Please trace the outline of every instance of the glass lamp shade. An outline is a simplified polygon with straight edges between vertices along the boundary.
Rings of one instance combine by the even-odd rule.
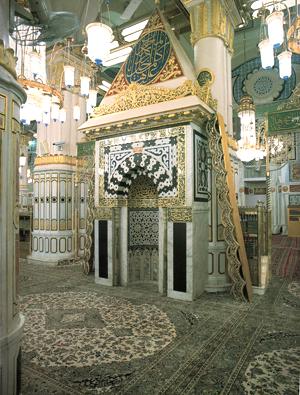
[[[87,25],[86,27],[86,31],[88,39],[88,57],[94,62],[98,65],[102,64],[103,60],[109,55],[110,51],[110,44],[113,39],[113,34],[112,29],[108,26],[102,23],[98,22],[94,22]]]
[[[63,107],[61,110],[60,108],[59,116],[60,122],[63,123],[66,121],[66,111]]]
[[[262,65],[262,68],[267,69],[269,69],[273,67],[274,65],[274,51],[273,46],[269,39],[264,39],[266,40],[261,41],[258,45],[260,52],[261,61]]]
[[[97,91],[93,89],[90,89],[89,94],[89,99],[88,99],[90,103],[91,106],[94,107],[96,106],[97,102]]]
[[[255,149],[251,149],[239,148],[236,153],[238,158],[243,162],[248,162],[254,159],[255,159],[256,155],[256,151]]]
[[[80,80],[81,86],[80,84],[81,90],[81,95],[85,96],[86,98],[89,94],[90,78],[86,76],[82,76],[81,75]]]
[[[46,127],[50,124],[51,121],[50,116],[50,112],[45,113],[44,111],[43,116],[43,122]]]
[[[59,119],[60,115],[59,105],[57,103],[53,103],[51,107],[51,117],[54,122],[55,122]]]
[[[20,167],[24,167],[26,164],[26,156],[23,154],[21,154],[19,158],[19,165]]]
[[[263,149],[256,149],[255,152],[255,160],[262,160],[266,155],[266,151]]]
[[[86,102],[86,112],[87,114],[91,114],[93,110],[93,106],[91,104],[89,98]]]
[[[266,20],[268,31],[268,36],[270,40],[270,41],[275,48],[277,48],[282,44],[284,40],[284,36],[283,19],[284,15],[282,11],[275,11],[267,17]]]
[[[64,75],[65,85],[68,87],[72,87],[74,86],[75,74],[75,68],[72,66],[68,65],[64,65]]]
[[[280,78],[285,79],[285,80],[289,78],[291,76],[292,70],[291,60],[292,54],[291,52],[286,50],[278,55],[279,65],[279,72]]]
[[[78,121],[80,118],[80,107],[77,105],[76,104],[73,108],[73,117],[75,121]]]
[[[48,94],[44,94],[43,97],[43,105],[42,103],[43,108],[43,112],[46,113],[50,113],[51,105],[51,96]]]
[[[30,66],[31,72],[35,78],[38,74],[41,74],[41,58],[39,54],[36,50],[33,50],[29,55],[30,62]]]

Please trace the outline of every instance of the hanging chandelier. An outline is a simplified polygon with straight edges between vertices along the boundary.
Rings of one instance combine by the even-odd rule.
[[[98,66],[102,65],[104,60],[110,53],[111,44],[114,38],[112,29],[107,24],[103,23],[101,9],[102,1],[99,0],[98,7],[98,14],[95,22],[90,23],[86,26],[87,44],[87,54],[90,59]],[[109,0],[106,0],[106,2],[108,17],[110,20],[109,4]]]
[[[63,105],[63,97],[60,91],[40,81],[30,80],[23,76],[19,76],[18,81],[24,88],[27,94],[27,102],[21,106],[20,115],[20,119],[23,124],[29,125],[31,121],[35,121],[38,123],[42,122],[49,126],[50,120],[51,118],[55,121],[59,119],[61,109]]]
[[[98,65],[102,65],[104,59],[109,55],[110,51],[110,45],[113,40],[113,33],[111,28],[103,23],[97,21],[92,23],[91,23],[86,26],[86,31],[88,43],[88,56],[92,61]],[[99,39],[101,36],[101,44]]]
[[[244,162],[248,162],[254,159],[258,160],[263,158],[266,155],[265,150],[261,145],[260,137],[256,136],[255,113],[255,107],[253,103],[252,97],[248,95],[244,95],[241,99],[240,104],[238,110],[238,116],[240,119],[241,130],[240,137],[241,137],[238,143],[238,147],[237,156],[240,160]]]
[[[258,2],[261,6],[258,13],[261,19],[260,41],[258,45],[260,53],[262,68],[267,69],[271,69],[275,63],[275,56],[277,55],[279,66],[279,72],[280,78],[286,80],[292,75],[292,52],[298,53],[298,49],[300,53],[300,19],[298,14],[292,26],[290,22],[291,17],[289,8],[286,4],[286,1],[278,0],[268,1],[254,2],[252,6],[255,10]],[[286,23],[289,27],[287,34],[284,27]],[[296,12],[298,13],[298,2],[296,0]],[[287,19],[285,16],[284,9],[287,15]]]

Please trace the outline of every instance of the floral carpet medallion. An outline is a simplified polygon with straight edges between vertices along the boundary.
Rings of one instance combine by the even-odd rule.
[[[166,314],[155,306],[146,304],[135,305],[124,299],[108,296],[99,295],[93,292],[65,292],[61,293],[39,294],[24,296],[21,301],[21,310],[26,317],[22,350],[31,357],[31,362],[43,367],[86,367],[98,364],[117,362],[127,362],[133,359],[140,359],[153,354],[168,345],[176,336],[175,327]]]
[[[300,348],[292,348],[285,350],[275,350],[257,355],[253,361],[248,366],[245,373],[246,380],[243,384],[244,390],[246,395],[265,394],[279,395],[286,394],[297,394],[298,386],[298,379],[300,371]]]

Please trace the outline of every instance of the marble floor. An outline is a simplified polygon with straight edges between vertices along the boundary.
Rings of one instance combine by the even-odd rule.
[[[279,243],[276,238],[273,250],[273,278],[265,296],[255,296],[253,304],[236,303],[229,294],[210,295],[205,294],[195,302],[181,302],[160,296],[152,284],[136,285],[129,288],[110,288],[94,284],[93,275],[84,276],[79,266],[67,266],[51,267],[28,264],[26,259],[21,259],[20,308],[26,318],[25,330],[22,348],[22,394],[58,395],[89,394],[212,394],[270,394],[287,395],[298,394],[300,366],[300,327],[299,323],[300,291],[300,244]],[[291,262],[286,261],[286,248],[292,248]],[[290,270],[279,270],[282,265]]]

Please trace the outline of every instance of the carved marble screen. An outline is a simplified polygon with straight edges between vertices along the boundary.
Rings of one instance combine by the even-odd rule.
[[[96,161],[99,167],[96,183],[96,206],[107,207],[116,207],[122,205],[127,206],[128,194],[132,184],[136,177],[142,175],[148,177],[155,186],[157,193],[158,205],[166,207],[177,207],[185,205],[185,136],[186,126],[170,128],[105,139],[99,141]]]
[[[129,282],[144,281],[158,281],[158,262],[159,222],[159,213],[157,208],[146,209],[130,208],[128,211],[128,255],[129,277]]]

